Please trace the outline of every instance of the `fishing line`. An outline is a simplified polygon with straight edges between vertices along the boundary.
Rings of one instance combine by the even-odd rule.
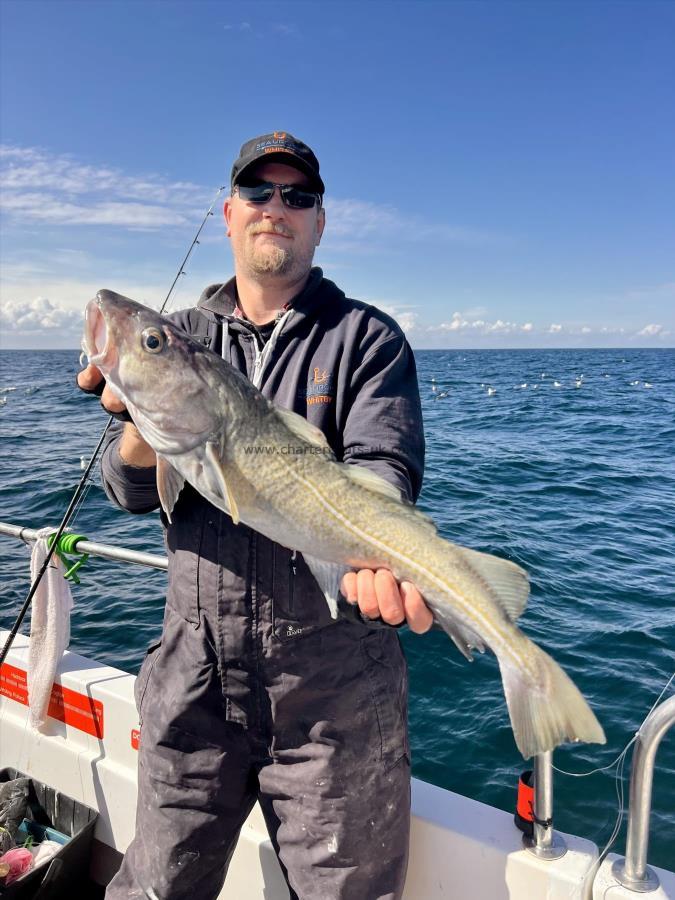
[[[71,531],[75,526],[75,524],[79,516],[87,501],[88,496],[94,483],[93,477],[90,477],[87,482],[84,490],[74,510],[70,520],[70,526],[68,530]]]
[[[617,838],[620,831],[625,807],[624,780],[624,768],[628,750],[638,739],[641,729],[661,700],[675,678],[675,672],[673,672],[658,696],[643,719],[638,729],[620,753],[612,762],[605,766],[596,768],[587,772],[576,773],[563,770],[552,764],[554,770],[567,776],[581,778],[609,770],[616,766],[615,781],[615,789],[619,808],[612,833],[589,873],[589,885],[591,885],[601,865]],[[590,893],[585,900],[590,900]]]
[[[625,754],[630,747],[637,739],[643,726],[662,698],[675,678],[675,672],[673,672],[641,723],[636,732],[614,761],[604,766],[585,772],[578,773],[566,771],[552,764],[552,768],[559,773],[572,777],[584,777],[613,768]]]
[[[90,473],[97,458],[114,417],[110,416],[104,428],[97,445],[74,492],[67,509],[53,538],[43,563],[32,585],[0,654],[0,666],[7,656],[44,574],[49,566],[52,557],[56,549],[58,542],[73,516],[75,512],[84,500],[85,490]],[[181,275],[185,274],[185,266],[194,248],[199,242],[199,237],[208,219],[212,215],[215,204],[226,186],[221,186],[214,197],[192,241],[163,303],[160,310],[160,314],[164,313],[172,293]]]
[[[619,762],[615,778],[615,788],[619,808],[613,830],[604,848],[599,854],[598,858],[592,866],[588,874],[587,886],[585,890],[584,900],[592,900],[593,892],[593,885],[596,876],[603,862],[617,838],[620,830],[625,808],[625,802],[623,776],[623,771],[627,750],[638,735],[636,734],[633,739],[624,749],[618,758]]]
[[[593,882],[603,862],[617,838],[620,831],[625,807],[624,784],[623,772],[627,751],[632,741],[626,747],[620,756],[615,779],[615,788],[619,808],[617,814],[613,830],[604,848],[599,854],[598,858],[589,871],[588,886],[589,884],[588,900],[592,895]],[[638,736],[636,735],[633,740]]]

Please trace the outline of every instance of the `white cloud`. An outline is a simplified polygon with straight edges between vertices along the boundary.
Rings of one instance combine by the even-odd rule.
[[[631,343],[649,338],[662,338],[671,334],[661,326],[648,326],[639,331],[627,331],[622,327],[577,325],[556,323],[539,326],[532,322],[520,323],[499,318],[492,320],[484,316],[476,317],[457,311],[446,321],[431,323],[421,320],[419,313],[401,313],[402,308],[390,307],[384,310],[395,316],[404,329],[412,332],[418,346],[441,345],[444,340],[463,341],[463,346],[469,346],[474,342],[480,342],[480,346],[509,346],[509,342],[516,346],[593,346],[596,341],[605,346],[607,337],[612,337]],[[404,315],[409,316],[407,320],[402,319]]]
[[[4,331],[25,334],[42,334],[46,332],[58,332],[70,334],[74,337],[82,331],[83,316],[81,311],[66,308],[62,305],[43,297],[37,297],[29,302],[22,302],[10,301],[0,306],[0,328]]]
[[[661,346],[671,333],[661,325],[648,325],[639,330],[630,331],[612,326],[565,325],[561,324],[537,326],[534,322],[520,323],[501,318],[475,317],[456,311],[448,321],[430,322],[420,310],[407,305],[375,300],[373,304],[394,318],[415,346],[501,347],[578,346]],[[20,286],[11,286],[4,292],[13,298],[0,304],[0,328],[5,346],[54,346],[77,347],[81,338],[84,308],[101,284],[91,282],[70,280],[49,282],[49,299],[41,290],[45,282],[38,279]],[[157,309],[161,306],[165,292],[154,284],[128,281],[114,286],[116,290]],[[195,298],[187,288],[183,293],[180,288],[169,307],[174,310],[193,304]],[[34,294],[26,293],[29,287]]]
[[[418,314],[414,312],[409,311],[398,313],[395,317],[402,330],[407,333],[416,329],[418,325]]]
[[[66,155],[51,154],[41,149],[1,146],[0,151],[1,176],[3,187],[0,208],[6,216],[23,221],[49,222],[54,224],[115,226],[135,230],[180,226],[195,219],[209,194],[204,187],[190,182],[170,180],[158,174],[131,176],[111,167],[86,165]]]
[[[367,238],[372,242],[380,238],[383,242],[404,234],[407,240],[470,245],[482,245],[490,243],[504,243],[507,238],[488,231],[449,223],[425,221],[416,216],[411,216],[391,205],[375,203],[352,198],[340,199],[327,196],[326,201],[327,228],[325,240],[329,245],[352,252],[356,244]]]
[[[520,326],[516,323],[498,319],[492,322],[482,318],[472,318],[460,312],[454,312],[450,321],[442,322],[438,325],[430,326],[431,330],[439,329],[448,332],[472,332],[482,334],[508,334],[522,330],[529,331],[532,327],[531,322],[524,326]]]
[[[369,236],[378,231],[391,231],[399,226],[400,220],[394,207],[376,204],[365,201],[350,199],[342,200],[328,196],[326,200],[327,230],[327,237],[348,237],[355,240]]]
[[[15,330],[19,322],[36,322],[35,316],[42,308],[42,304],[47,304],[57,311],[51,321],[57,321],[59,315],[63,312],[62,322],[77,322],[80,331],[86,305],[102,287],[109,287],[146,305],[159,309],[165,298],[167,287],[128,278],[120,279],[107,284],[102,279],[88,280],[46,278],[41,277],[14,284],[8,282],[2,286],[2,300],[0,307],[2,314],[2,325],[7,329]],[[194,292],[179,283],[169,303],[169,311],[185,308],[195,302]]]
[[[187,223],[187,218],[177,211],[158,206],[129,202],[94,203],[89,205],[85,202],[79,204],[63,202],[53,195],[13,194],[5,194],[1,203],[4,212],[15,213],[25,219],[32,219],[59,224],[82,225],[108,225],[145,230]]]
[[[396,320],[398,324],[404,332],[408,333],[415,330],[419,327],[419,315],[408,306],[403,306],[371,299],[370,303]]]
[[[662,324],[648,324],[642,329],[638,333],[639,336],[652,337],[659,335],[664,331]]]
[[[299,34],[299,30],[297,25],[288,23],[273,23],[271,26],[271,31],[278,35],[289,36],[295,36]]]

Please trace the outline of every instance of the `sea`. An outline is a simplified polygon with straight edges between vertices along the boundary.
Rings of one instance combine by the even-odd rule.
[[[614,764],[660,695],[666,700],[675,688],[675,580],[675,349],[615,349],[607,350],[480,350],[416,351],[427,444],[426,475],[419,506],[433,518],[444,538],[513,560],[528,569],[533,591],[521,624],[525,632],[564,666],[588,699],[605,729],[607,745],[569,745],[554,752],[554,773],[554,827],[606,846],[621,810],[620,791],[626,806],[632,746],[628,751],[621,779]],[[424,780],[510,812],[514,809],[518,776],[528,766],[513,743],[496,660],[488,653],[469,664],[441,631],[420,636],[404,631],[401,637],[410,665],[410,728],[414,775]],[[75,388],[79,351],[0,351],[0,520],[32,527],[58,525],[106,420],[95,398],[84,396]],[[71,650],[135,673],[147,647],[159,634],[162,619],[165,573],[90,558],[74,591]],[[164,552],[158,515],[132,516],[111,506],[96,473],[73,523],[73,530],[94,540],[157,553]],[[675,870],[675,728],[660,743],[654,780],[649,861]],[[29,589],[29,551],[16,539],[0,536],[0,627],[10,627]],[[612,850],[625,851],[625,809],[622,829]]]

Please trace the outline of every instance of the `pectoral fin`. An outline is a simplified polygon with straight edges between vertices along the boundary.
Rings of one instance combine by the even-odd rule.
[[[303,558],[322,591],[328,605],[332,618],[336,619],[338,615],[338,596],[342,579],[345,573],[351,571],[351,567],[325,561],[307,554],[303,553]]]
[[[171,514],[180,493],[185,484],[185,480],[181,474],[162,456],[157,454],[156,476],[158,492],[162,508],[167,516],[170,523],[172,521]]]
[[[207,464],[219,487],[226,504],[229,509],[229,513],[235,525],[239,523],[240,519],[239,511],[234,497],[226,480],[220,455],[218,446],[212,442],[206,442],[205,455]]]
[[[482,654],[485,649],[485,644],[482,638],[466,623],[458,620],[445,605],[438,604],[432,607],[434,618],[452,640],[457,648],[469,662],[473,661],[472,650],[476,649]]]

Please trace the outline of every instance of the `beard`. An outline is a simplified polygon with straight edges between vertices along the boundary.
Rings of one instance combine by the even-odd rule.
[[[285,241],[281,244],[267,242],[258,246],[258,242],[250,242],[245,254],[247,265],[251,274],[259,276],[281,276],[292,275],[310,268],[313,257],[313,247],[309,253],[296,252],[296,247],[294,243]],[[278,234],[293,238],[293,233],[284,225],[280,223],[264,226],[260,223],[253,223],[247,229],[247,235],[250,239],[255,235],[263,233]]]
[[[295,263],[295,256],[291,248],[269,245],[259,248],[254,248],[248,260],[251,273],[258,275],[285,275],[293,270]]]

